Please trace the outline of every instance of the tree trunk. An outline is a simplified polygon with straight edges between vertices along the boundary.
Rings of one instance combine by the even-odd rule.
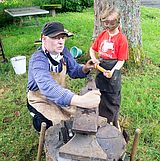
[[[142,33],[140,19],[140,0],[132,1],[134,0],[94,0],[94,18],[95,16],[94,24],[93,41],[97,35],[102,31],[102,25],[100,21],[100,15],[103,11],[108,5],[110,6],[115,5],[119,8],[121,9],[122,13],[121,20],[123,33],[125,34],[128,40],[129,46],[129,60],[127,64],[127,66],[131,67],[134,66],[141,66],[144,61],[144,55],[142,45]]]

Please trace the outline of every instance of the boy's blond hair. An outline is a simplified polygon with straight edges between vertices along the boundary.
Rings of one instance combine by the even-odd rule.
[[[113,6],[112,7],[108,7],[105,9],[104,10],[100,16],[100,19],[102,22],[107,20],[108,16],[112,15],[113,14],[117,14],[117,19],[119,20],[121,16],[121,12],[120,11],[117,7]]]

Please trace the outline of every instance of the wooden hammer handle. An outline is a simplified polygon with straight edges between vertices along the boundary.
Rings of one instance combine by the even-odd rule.
[[[97,69],[103,73],[107,70],[102,67],[98,65],[95,66],[96,68]]]

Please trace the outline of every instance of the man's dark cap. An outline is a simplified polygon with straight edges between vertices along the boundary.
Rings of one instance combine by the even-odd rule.
[[[51,22],[53,23],[49,23],[45,24],[44,28],[42,30],[42,34],[49,37],[53,37],[57,36],[61,34],[65,34],[68,38],[70,36],[68,32],[66,31],[65,30],[63,24],[62,24],[58,22]]]

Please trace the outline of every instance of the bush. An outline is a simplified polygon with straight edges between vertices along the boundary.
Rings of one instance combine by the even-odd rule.
[[[5,0],[3,4],[4,6],[8,8],[21,7],[32,6],[33,2],[32,4],[32,0]]]
[[[62,4],[62,9],[59,11],[64,12],[80,12],[84,9],[88,7],[89,7],[93,6],[93,2],[94,4],[93,0],[32,0],[32,2],[34,5],[41,6],[45,4]]]
[[[91,7],[93,4],[93,0],[92,1],[92,2],[91,4],[91,0],[68,0],[70,1],[66,0],[61,0],[62,6],[62,10],[65,12],[71,11],[72,12],[80,12],[84,9],[88,7]]]
[[[92,0],[32,0],[32,4],[34,5],[41,6],[45,4],[62,4],[62,9],[59,11],[64,12],[80,12],[84,9],[88,7],[94,6],[93,5],[94,1]]]
[[[6,25],[6,23],[10,23],[8,22],[12,21],[12,17],[8,16],[4,11],[7,7],[8,8],[6,4],[6,6],[2,3],[0,3],[0,27],[2,27]]]

